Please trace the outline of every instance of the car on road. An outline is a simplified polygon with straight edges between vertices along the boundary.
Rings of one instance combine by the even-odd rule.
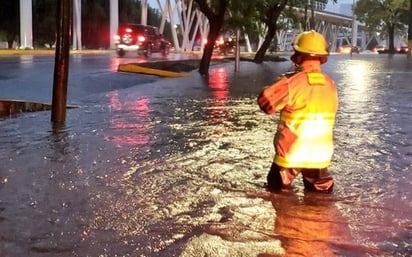
[[[225,38],[221,37],[216,40],[214,48],[214,52],[218,54],[223,55],[235,54],[236,48],[236,39],[232,38],[233,37]]]
[[[338,48],[338,52],[342,54],[350,54],[355,53],[359,54],[360,53],[360,49],[356,46],[347,45],[343,45]]]
[[[164,39],[163,34],[160,33],[158,27],[139,24],[132,24],[123,24],[119,26],[117,35],[114,36],[114,42],[116,46],[116,51],[119,57],[124,57],[127,52],[134,52],[138,54],[146,57],[150,57],[152,53],[158,52],[163,54],[163,56],[167,56],[170,52],[171,44],[170,42]]]
[[[384,54],[392,52],[387,47],[383,46],[382,46],[376,46],[373,51],[379,54]],[[407,54],[409,50],[408,46],[401,46],[396,48],[395,48],[393,52],[391,53]]]
[[[397,48],[397,52],[402,54],[406,54],[410,51],[409,50],[408,46],[399,46],[401,47]]]
[[[385,46],[381,45],[377,45],[379,46],[374,47],[373,51],[379,54],[386,53],[390,52],[389,51],[389,49]]]

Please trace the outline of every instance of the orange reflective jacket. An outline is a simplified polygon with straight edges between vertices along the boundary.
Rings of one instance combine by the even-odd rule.
[[[292,74],[282,76],[272,85],[264,89],[259,97],[258,102],[262,110],[269,114],[280,111],[280,119],[274,141],[276,153],[274,162],[280,166],[291,168],[324,168],[330,165],[333,152],[333,129],[335,121],[335,116],[338,106],[338,99],[336,87],[334,81],[326,74],[320,70],[320,61],[308,60],[303,62],[298,71]]]

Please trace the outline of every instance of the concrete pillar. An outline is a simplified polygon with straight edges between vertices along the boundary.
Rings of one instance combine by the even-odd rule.
[[[32,0],[20,0],[20,49],[33,49],[33,42],[32,23]]]
[[[81,30],[81,0],[73,0],[73,36],[72,49],[76,50],[80,50],[82,49]]]
[[[119,24],[119,7],[118,1],[120,0],[110,0],[110,48],[113,49],[115,48],[114,37],[114,35],[116,35]]]
[[[141,24],[146,25],[147,25],[147,21],[148,5],[147,0],[141,0]]]
[[[244,35],[246,44],[246,51],[250,53],[251,51],[252,53],[252,50],[249,37],[248,38],[248,34],[245,33]]]

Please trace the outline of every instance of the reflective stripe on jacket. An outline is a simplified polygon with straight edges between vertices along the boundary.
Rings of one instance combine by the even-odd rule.
[[[273,104],[276,110],[280,110],[280,119],[274,141],[276,153],[274,161],[278,166],[293,168],[323,168],[329,166],[333,152],[333,129],[335,121],[335,116],[338,106],[338,99],[336,87],[334,81],[326,74],[320,71],[320,61],[305,61],[301,66],[299,71],[290,76],[284,76],[271,86],[275,92],[279,92],[279,96]]]

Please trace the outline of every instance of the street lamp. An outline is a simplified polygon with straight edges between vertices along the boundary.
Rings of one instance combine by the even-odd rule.
[[[307,0],[305,3],[304,18],[304,22],[305,22],[304,26],[304,30],[308,30],[308,26],[307,21],[308,23],[308,7],[310,8],[311,14],[310,18],[309,19],[309,28],[310,30],[314,30],[315,28],[314,10],[314,0]]]
[[[310,29],[313,30],[315,29],[315,25],[314,10],[314,1],[312,0],[310,0],[311,14],[310,21],[309,19]]]

